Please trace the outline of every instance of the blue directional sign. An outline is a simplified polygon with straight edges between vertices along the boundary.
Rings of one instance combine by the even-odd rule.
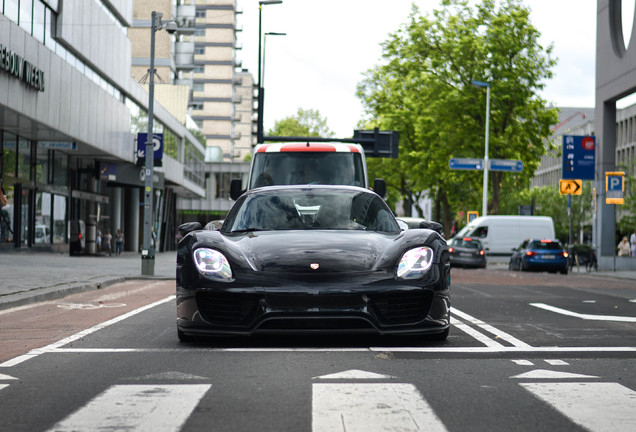
[[[521,172],[523,169],[523,162],[519,160],[492,159],[490,159],[489,164],[489,169],[492,171],[500,171],[517,172]]]
[[[595,180],[595,137],[591,136],[585,136],[563,135],[562,162],[562,179]]]
[[[483,170],[484,163],[483,159],[475,158],[451,158],[449,162],[449,168],[459,170]]]
[[[161,133],[153,134],[153,152],[155,161],[161,160],[163,155],[163,141],[164,135]],[[137,133],[137,159],[145,159],[145,147],[147,139],[147,133]]]

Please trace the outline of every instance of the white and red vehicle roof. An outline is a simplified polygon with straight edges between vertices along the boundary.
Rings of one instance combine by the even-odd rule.
[[[283,143],[261,144],[257,146],[254,150],[255,153],[268,152],[351,152],[365,154],[361,146],[357,144],[329,143],[315,143],[295,142],[293,143]]]

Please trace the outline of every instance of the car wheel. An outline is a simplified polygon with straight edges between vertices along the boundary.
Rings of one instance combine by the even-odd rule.
[[[509,260],[508,270],[512,270],[510,271],[514,270],[514,268],[512,260],[510,262]]]
[[[184,332],[178,329],[177,328],[177,333],[179,341],[184,343],[191,342],[195,341],[196,339],[195,337],[185,334]]]
[[[450,328],[446,328],[445,330],[440,333],[430,335],[430,339],[437,341],[445,341],[447,338],[448,337]]]
[[[520,269],[522,271],[527,271],[528,269],[527,265],[526,264],[523,260],[520,260],[519,270]]]
[[[560,273],[566,275],[568,274],[568,267],[564,267],[566,268],[561,269]]]

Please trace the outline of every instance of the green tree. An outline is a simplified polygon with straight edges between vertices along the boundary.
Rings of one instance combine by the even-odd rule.
[[[275,122],[274,127],[266,133],[270,136],[287,136],[310,137],[322,137],[326,138],[335,136],[329,128],[327,124],[327,119],[322,117],[318,110],[299,108],[296,115],[290,116]]]
[[[408,21],[383,44],[384,63],[369,71],[357,88],[372,126],[400,131],[400,157],[396,160],[371,161],[370,167],[374,176],[385,177],[389,188],[409,202],[414,202],[423,192],[436,200],[436,216],[449,230],[454,211],[481,208],[483,172],[449,170],[448,163],[451,157],[484,157],[486,90],[471,86],[473,80],[485,81],[491,84],[489,158],[523,160],[524,172],[517,174],[490,172],[488,212],[498,214],[502,190],[518,190],[526,187],[545,150],[543,139],[550,135],[550,126],[557,122],[557,110],[546,108],[546,102],[537,95],[552,74],[550,70],[556,62],[550,56],[552,48],[539,45],[539,33],[529,20],[529,10],[518,0],[485,0],[471,8],[467,0],[443,0],[441,9],[433,11],[432,16],[422,16],[415,6]]]

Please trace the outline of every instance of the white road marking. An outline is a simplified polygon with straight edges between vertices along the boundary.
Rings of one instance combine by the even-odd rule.
[[[501,339],[511,344],[516,347],[530,347],[530,345],[516,338],[511,335],[488,324],[478,319],[458,310],[454,307],[451,314],[457,315],[461,318],[483,329]]]
[[[603,383],[571,382],[569,383],[522,383],[521,385],[540,399],[548,403],[577,424],[593,432],[600,431],[631,432],[636,430],[636,392],[617,383]]]
[[[539,369],[528,372],[510,377],[510,378],[523,379],[576,379],[589,378],[591,379],[600,377],[594,376],[564,372]]]
[[[335,431],[351,432],[396,431],[446,431],[446,428],[430,406],[423,398],[415,386],[408,384],[395,383],[389,384],[372,383],[360,384],[329,384],[317,383],[312,385],[312,432]]]
[[[608,321],[627,322],[636,322],[636,317],[603,315],[583,314],[552,306],[546,304],[540,303],[531,303],[530,305],[535,307],[568,316],[570,316],[586,320]]]
[[[210,388],[211,384],[199,384],[197,385],[119,385],[111,387],[84,406],[54,426],[50,431],[61,432],[114,430],[141,432],[168,432],[179,431],[182,426],[205,394]]]
[[[9,375],[1,374],[0,375],[0,380],[16,380],[18,379],[14,377]]]
[[[439,347],[379,347],[357,348],[238,348],[197,348],[197,352],[239,352],[252,353],[277,352],[383,352],[441,353],[572,353],[584,353],[588,352],[605,353],[636,353],[636,347],[531,347],[527,348],[519,347],[451,347],[441,346]],[[45,351],[47,353],[191,353],[193,348],[158,349],[148,348],[138,349],[134,348],[58,348]],[[32,355],[34,357],[44,352]]]
[[[80,339],[90,334],[114,324],[159,305],[175,299],[175,294],[166,298],[134,310],[75,334],[71,336],[58,341],[41,348],[35,349],[26,354],[4,362],[0,363],[0,367],[11,367],[42,354],[44,353],[51,352],[63,346]]]
[[[351,370],[335,373],[314,377],[311,379],[331,379],[335,380],[342,379],[391,379],[396,377],[388,375],[379,374],[360,370],[353,369]]]
[[[451,324],[457,329],[467,334],[482,343],[487,347],[496,348],[503,348],[504,346],[480,332],[476,330],[459,320],[455,317],[451,315]]]
[[[521,360],[511,360],[518,365],[529,366],[533,366],[533,364],[531,361],[527,360],[523,360],[519,359]]]
[[[545,359],[544,361],[549,364],[553,366],[566,366],[570,364],[562,360],[556,359]]]
[[[0,390],[9,386],[9,384],[0,384]]]
[[[105,308],[124,307],[127,305],[123,303],[105,303],[93,304],[71,303],[61,303],[56,306],[62,309],[73,310],[77,309],[84,310],[91,310]]]

